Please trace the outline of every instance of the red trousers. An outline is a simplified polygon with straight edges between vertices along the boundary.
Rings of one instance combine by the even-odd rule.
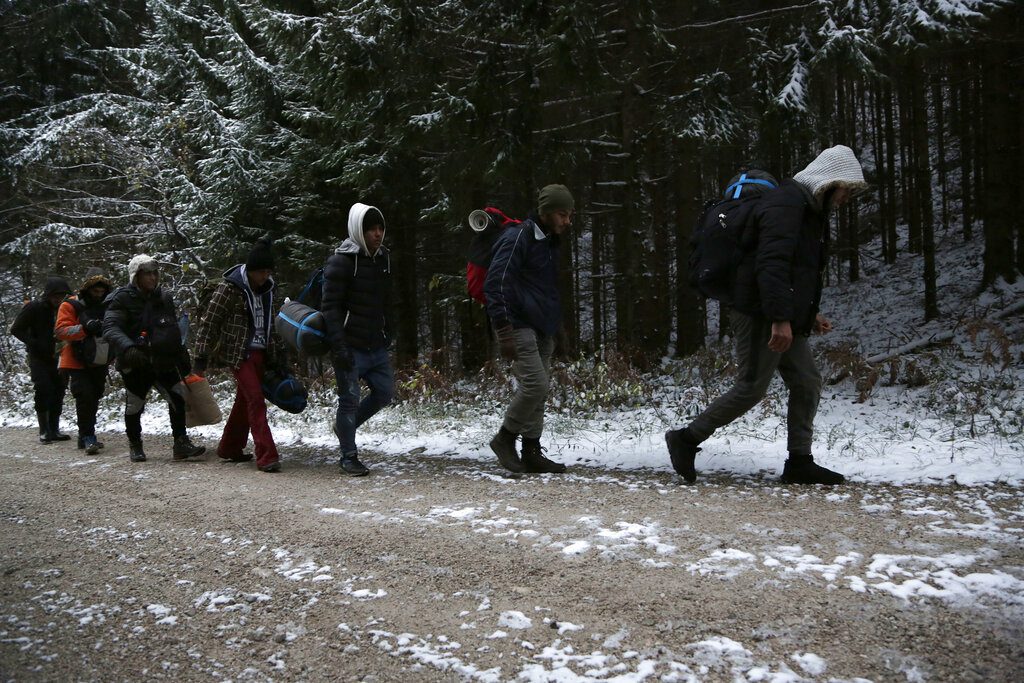
[[[253,437],[256,462],[257,466],[263,467],[279,461],[279,455],[267,421],[267,409],[261,386],[261,382],[264,372],[264,352],[260,350],[251,350],[248,356],[233,373],[236,379],[237,389],[235,400],[223,432],[217,451],[220,457],[230,458],[242,455],[251,431]]]

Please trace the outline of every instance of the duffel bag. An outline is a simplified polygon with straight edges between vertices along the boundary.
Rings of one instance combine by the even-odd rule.
[[[317,356],[325,354],[329,349],[329,342],[326,332],[326,325],[321,312],[298,301],[286,300],[275,320],[275,328],[278,334],[292,350],[299,352],[308,356]]]
[[[262,383],[262,390],[265,398],[274,405],[287,412],[295,414],[300,413],[306,408],[308,395],[307,391],[303,384],[293,377],[281,371],[275,369],[265,371]]]

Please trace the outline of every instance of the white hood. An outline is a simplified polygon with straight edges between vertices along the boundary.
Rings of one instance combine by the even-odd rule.
[[[793,179],[805,187],[820,203],[826,192],[835,187],[842,186],[848,187],[854,196],[868,188],[861,166],[852,149],[843,145],[837,145],[821,152],[805,169],[794,175]]]
[[[383,213],[375,207],[360,203],[355,203],[351,208],[348,217],[348,238],[336,249],[336,253],[362,253],[371,256],[375,255],[368,252],[363,233],[363,223],[366,213],[371,210],[376,210],[380,213],[383,221]],[[386,233],[386,223],[382,223],[384,228]]]

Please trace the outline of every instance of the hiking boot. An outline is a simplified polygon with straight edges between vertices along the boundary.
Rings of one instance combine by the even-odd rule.
[[[689,483],[695,483],[697,474],[695,468],[695,455],[701,450],[690,438],[685,428],[680,430],[670,430],[665,432],[665,439],[670,455],[671,463],[675,471]]]
[[[845,477],[841,474],[815,464],[811,455],[797,455],[791,454],[784,465],[781,481],[788,484],[812,484],[837,485],[845,482]]]
[[[274,462],[263,465],[258,465],[258,469],[263,472],[270,473],[276,473],[280,472],[281,468],[279,460]],[[242,461],[235,460],[235,462],[240,462]],[[249,458],[250,460],[252,456],[250,454]]]
[[[87,448],[86,439],[90,437],[85,437],[79,436],[77,440],[77,448],[81,450]],[[106,446],[103,442],[97,440],[95,436],[91,437],[95,443],[97,450],[102,449]]]
[[[365,476],[370,472],[359,460],[355,453],[348,455],[342,455],[339,462],[339,466],[343,474],[354,477]]]
[[[491,449],[496,455],[501,466],[512,472],[520,473],[524,471],[524,467],[516,450],[516,435],[502,427],[489,443]]]
[[[563,473],[567,470],[565,465],[551,460],[544,456],[542,447],[540,445],[538,440],[529,440],[524,438],[522,450],[522,462],[523,470],[528,473]]]
[[[95,436],[82,437],[82,442],[86,455],[97,455],[100,449],[100,445]]]
[[[129,441],[130,455],[130,462],[145,462],[147,459],[143,449],[143,445],[141,441]]]
[[[175,437],[174,442],[172,456],[172,460],[182,460],[199,456],[205,453],[205,447],[194,445],[187,435],[179,437]]]

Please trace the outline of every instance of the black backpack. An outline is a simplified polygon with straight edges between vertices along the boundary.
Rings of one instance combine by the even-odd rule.
[[[717,300],[727,305],[732,303],[737,269],[743,256],[742,240],[752,212],[761,196],[756,194],[725,199],[708,205],[699,219],[690,241],[691,251],[689,258],[689,284],[708,298]]]

